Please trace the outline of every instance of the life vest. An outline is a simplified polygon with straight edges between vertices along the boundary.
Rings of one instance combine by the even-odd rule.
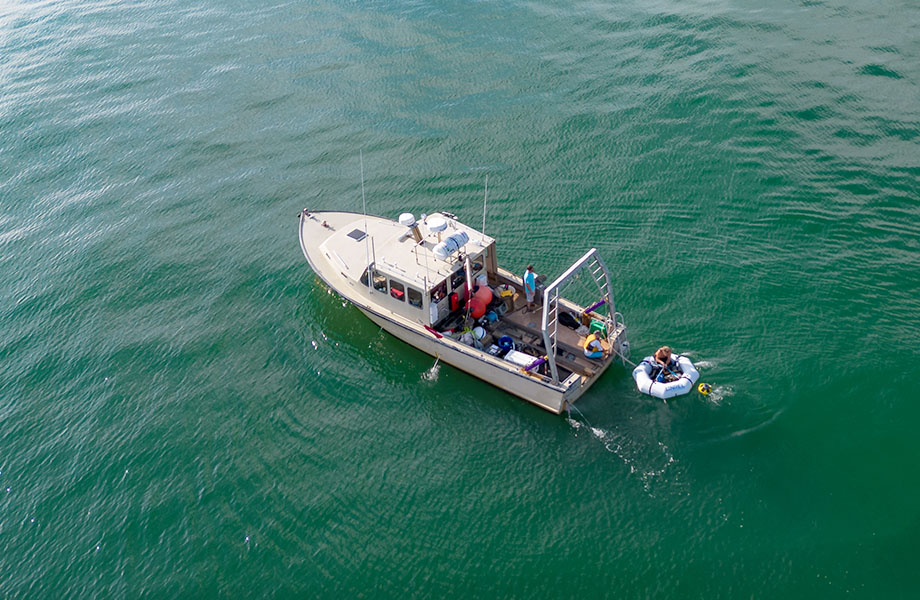
[[[667,382],[675,380],[681,376],[683,372],[678,362],[679,355],[672,354],[665,369],[660,362],[655,359],[654,355],[645,357],[640,364],[644,363],[650,366],[651,372],[649,376],[652,381],[663,382]]]
[[[603,346],[601,342],[602,336],[595,332],[587,337],[584,347],[585,356],[589,358],[600,358],[603,354]]]

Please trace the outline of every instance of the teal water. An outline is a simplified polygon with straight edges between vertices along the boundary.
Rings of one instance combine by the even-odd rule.
[[[238,2],[160,0],[129,2],[5,2],[0,12],[0,596],[9,598],[260,597],[825,597],[910,598],[917,594],[920,478],[916,440],[920,277],[920,6],[910,2],[827,1],[555,2]],[[636,393],[627,368],[612,368],[578,404],[580,412],[556,417],[504,394],[389,337],[320,284],[299,252],[295,217],[302,208],[361,210],[359,151],[363,154],[369,211],[384,215],[445,209],[478,226],[484,180],[489,175],[488,232],[498,239],[501,264],[555,275],[594,245],[614,271],[617,306],[627,317],[635,359],[666,343],[692,356],[716,391],[707,399],[695,394],[665,404]]]

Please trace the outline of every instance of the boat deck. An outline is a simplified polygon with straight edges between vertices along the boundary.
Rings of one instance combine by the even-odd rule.
[[[487,328],[489,334],[481,343],[486,348],[496,343],[499,338],[506,335],[512,338],[519,349],[537,358],[546,354],[543,337],[541,330],[542,306],[538,303],[541,296],[537,295],[537,308],[528,312],[526,308],[526,302],[519,283],[513,279],[499,274],[495,282],[490,280],[490,284],[504,283],[512,285],[516,291],[513,297],[513,308],[502,313],[497,322]],[[572,373],[577,373],[586,378],[590,378],[607,367],[615,357],[609,352],[610,346],[607,342],[602,342],[608,353],[603,359],[593,359],[585,357],[583,350],[586,337],[571,329],[560,324],[557,333],[557,346],[556,361],[560,371],[560,378],[564,379]],[[621,334],[617,330],[613,336]]]

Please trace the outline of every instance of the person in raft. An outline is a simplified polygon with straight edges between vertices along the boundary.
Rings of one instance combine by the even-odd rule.
[[[527,305],[524,312],[528,312],[535,309],[536,307],[534,303],[536,276],[533,270],[533,265],[528,265],[523,278],[523,283]]]
[[[594,359],[599,359],[603,357],[604,353],[604,348],[601,341],[605,336],[599,331],[595,331],[589,335],[586,339],[584,347],[584,353],[587,358]]]
[[[651,369],[650,377],[653,381],[665,383],[677,380],[682,373],[681,369],[669,346],[662,346],[656,351],[654,355],[644,358],[642,362],[650,365]]]

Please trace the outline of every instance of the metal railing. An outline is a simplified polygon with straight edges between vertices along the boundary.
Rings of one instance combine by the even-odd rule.
[[[541,327],[551,376],[554,383],[559,383],[559,376],[556,360],[560,288],[579,273],[583,269],[588,269],[607,310],[607,321],[612,324],[616,322],[614,317],[616,313],[613,301],[609,271],[595,248],[591,248],[586,254],[573,264],[561,275],[544,289]]]

